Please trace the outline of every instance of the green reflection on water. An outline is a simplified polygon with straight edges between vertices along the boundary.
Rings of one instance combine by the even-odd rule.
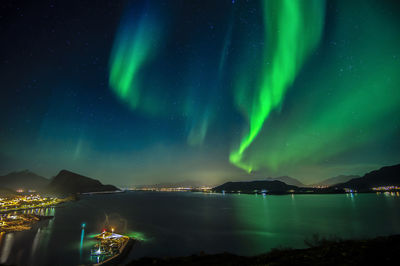
[[[127,234],[127,235],[132,238],[136,240],[143,241],[148,241],[149,239],[141,232],[135,232],[133,231]]]
[[[80,257],[82,257],[82,254],[83,244],[85,232],[84,227],[82,227],[81,235],[80,246]]]

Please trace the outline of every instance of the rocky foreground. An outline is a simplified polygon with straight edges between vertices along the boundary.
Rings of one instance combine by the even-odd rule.
[[[143,258],[133,261],[127,265],[199,265],[282,265],[391,265],[397,265],[400,254],[400,234],[391,236],[365,240],[329,240],[316,238],[305,242],[310,248],[304,249],[275,249],[268,253],[252,257],[239,256],[227,253],[211,255],[201,254],[203,255],[194,255],[185,257],[165,258]]]

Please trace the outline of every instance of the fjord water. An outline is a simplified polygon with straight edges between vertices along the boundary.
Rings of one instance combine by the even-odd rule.
[[[275,247],[291,247],[298,248],[305,247],[304,240],[316,233],[323,237],[359,238],[400,233],[400,197],[396,194],[357,194],[264,196],[259,195],[219,194],[151,192],[127,192],[123,193],[85,196],[79,201],[69,202],[54,210],[55,219],[41,222],[30,231],[12,233],[0,236],[0,263],[23,265],[74,265],[90,263],[90,249],[94,243],[91,236],[101,231],[107,221],[121,232],[141,239],[132,249],[126,260],[147,256],[173,256],[197,254],[202,251],[209,253],[230,252],[243,255],[253,255],[266,252]]]

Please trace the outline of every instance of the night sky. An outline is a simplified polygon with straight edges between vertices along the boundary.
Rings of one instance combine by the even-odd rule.
[[[307,184],[341,174],[361,174],[380,167],[400,163],[400,5],[398,1],[366,0],[339,1],[305,0],[275,0],[255,1],[247,0],[61,1],[19,1],[1,0],[0,5],[0,78],[0,175],[17,170],[28,169],[49,178],[63,168],[118,185],[146,184],[192,180],[213,184],[229,180],[249,180],[270,176],[290,175]]]

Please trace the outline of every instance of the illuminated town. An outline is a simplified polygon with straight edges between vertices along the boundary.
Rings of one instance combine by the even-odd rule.
[[[26,209],[41,208],[49,207],[58,205],[58,204],[66,201],[66,199],[62,199],[54,197],[43,197],[39,195],[18,195],[20,196],[8,197],[0,198],[0,213],[2,212],[17,211]]]
[[[31,229],[31,225],[41,220],[40,219],[39,217],[33,214],[14,214],[8,213],[10,214],[5,214],[0,216],[0,234],[5,233],[18,231],[22,231]]]
[[[154,187],[148,186],[150,187],[141,187],[135,188],[137,187],[127,189],[129,190],[136,191],[150,191],[169,192],[210,192],[212,191],[212,187],[210,187],[206,186],[193,188],[194,187]]]
[[[398,191],[400,190],[400,186],[382,186],[380,187],[373,187],[372,190],[375,191]]]
[[[0,233],[5,233],[9,232],[22,231],[31,229],[33,224],[43,219],[52,218],[52,212],[54,212],[53,208],[57,205],[70,199],[68,198],[63,199],[51,197],[43,197],[39,195],[19,195],[17,196],[0,198]],[[53,210],[49,214],[49,209]]]

